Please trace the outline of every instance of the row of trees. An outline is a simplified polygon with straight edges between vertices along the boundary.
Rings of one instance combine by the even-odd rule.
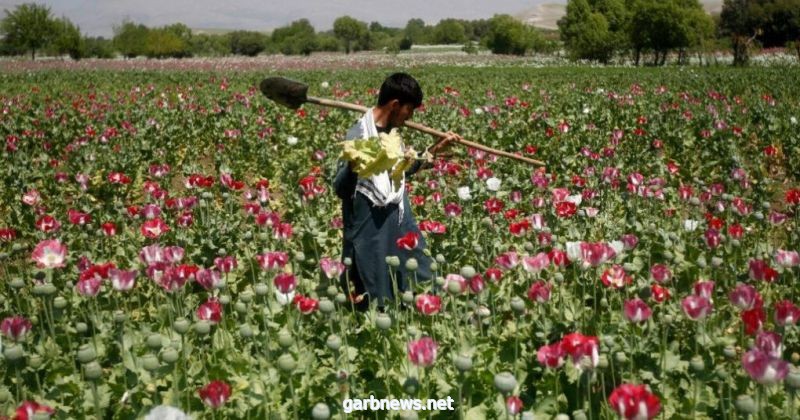
[[[653,65],[663,65],[669,52],[677,52],[679,62],[685,62],[692,51],[698,53],[702,60],[702,52],[725,45],[733,49],[735,65],[746,64],[750,45],[757,43],[764,47],[790,47],[795,49],[800,59],[800,0],[724,0],[721,15],[713,16],[707,14],[698,0],[568,0],[565,17],[558,21],[561,40],[571,58],[591,60],[607,63],[616,56],[629,54],[638,66],[644,54],[650,54]]]
[[[433,25],[428,25],[421,19],[410,19],[404,28],[385,27],[378,22],[365,23],[349,16],[343,16],[335,20],[332,31],[317,32],[307,19],[301,19],[267,33],[252,31],[236,31],[223,34],[195,33],[184,24],[179,23],[153,28],[127,20],[114,27],[113,39],[85,37],[79,28],[66,18],[54,18],[49,7],[32,3],[19,5],[12,11],[5,10],[6,15],[0,24],[0,54],[15,55],[29,53],[34,60],[37,53],[68,55],[76,59],[87,57],[107,58],[118,54],[127,57],[144,56],[154,58],[200,56],[220,56],[232,54],[253,56],[262,53],[307,54],[316,51],[338,51],[383,50],[396,51],[410,48],[415,44],[462,44],[467,51],[475,51],[478,45],[483,45],[498,54],[521,54],[555,48],[555,41],[546,39],[540,32],[507,15],[498,15],[490,19],[468,20],[444,19]]]

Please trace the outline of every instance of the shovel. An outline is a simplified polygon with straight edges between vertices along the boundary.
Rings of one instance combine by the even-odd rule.
[[[299,82],[280,77],[270,77],[263,80],[260,84],[260,89],[263,94],[277,103],[295,110],[306,103],[349,110],[363,113],[367,111],[367,107],[355,104],[310,96],[307,95],[308,86]],[[545,166],[544,162],[493,148],[471,141],[462,139],[453,141],[472,148],[496,155],[506,157],[538,166]],[[406,120],[405,126],[442,139],[447,135],[445,133],[421,124]]]

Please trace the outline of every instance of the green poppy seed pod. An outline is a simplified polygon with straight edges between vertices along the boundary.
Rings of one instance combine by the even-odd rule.
[[[335,297],[338,292],[338,288],[336,286],[332,285],[327,287],[326,292],[327,296],[331,298]]]
[[[619,351],[615,353],[615,361],[619,363],[624,363],[628,361],[628,358],[626,353],[621,351]]]
[[[159,334],[152,334],[147,337],[146,342],[147,345],[150,349],[155,350],[159,350],[162,346],[162,336]]]
[[[606,368],[609,366],[609,362],[608,357],[604,354],[600,354],[602,355],[599,355],[598,363],[598,367],[602,369]]]
[[[340,292],[335,296],[334,301],[338,304],[344,304],[347,302],[347,298],[345,294]]]
[[[20,289],[24,287],[25,285],[25,281],[21,278],[17,277],[17,278],[12,279],[10,283],[9,284],[12,288],[16,289]]]
[[[280,370],[286,373],[291,373],[295,370],[296,366],[296,362],[292,355],[288,353],[284,353],[278,358],[277,363]]]
[[[476,274],[476,271],[474,267],[469,265],[466,265],[461,268],[460,272],[461,276],[465,278],[465,279],[469,279],[473,278]]]
[[[253,299],[253,293],[249,291],[243,291],[239,296],[239,300],[245,304],[250,303]]]
[[[327,404],[321,402],[316,404],[315,404],[312,410],[312,419],[317,420],[325,420],[329,419],[331,414],[330,409]]]
[[[513,311],[519,314],[523,313],[525,310],[525,301],[521,298],[518,296],[513,296],[510,301],[510,305]]]
[[[43,358],[38,354],[31,354],[28,358],[28,366],[29,366],[34,369],[38,369],[42,366],[43,362]]]
[[[7,389],[3,388],[1,389],[0,390],[0,404],[4,404],[11,400],[12,399],[12,395],[11,394]]]
[[[564,281],[564,277],[562,273],[558,272],[553,275],[553,279],[557,282],[562,282]]]
[[[330,299],[326,298],[322,298],[319,302],[319,309],[321,313],[328,314],[332,313],[335,309],[335,305],[334,304]]]
[[[416,395],[420,387],[420,383],[416,377],[407,377],[402,386],[405,392],[410,395]]]
[[[352,259],[349,257],[347,257],[343,259],[343,263],[346,267],[350,267],[352,264]]]
[[[392,324],[392,319],[388,314],[384,313],[377,313],[375,319],[375,323],[378,328],[385,331],[391,328]]]
[[[155,371],[160,367],[160,363],[158,359],[155,355],[151,354],[145,354],[141,359],[142,365],[146,370],[151,371]]]
[[[267,294],[269,290],[269,288],[267,284],[263,283],[259,283],[254,286],[254,290],[257,295],[259,296],[263,296]]]
[[[602,299],[601,297],[600,304],[601,308],[608,308],[609,304],[608,299],[604,297]]]
[[[173,330],[182,335],[186,333],[189,329],[191,325],[189,321],[187,319],[183,318],[179,318],[174,321],[173,326]]]
[[[690,366],[695,373],[700,373],[704,371],[705,369],[705,364],[703,358],[700,356],[694,356],[690,361]]]
[[[482,225],[486,227],[493,227],[493,223],[490,217],[485,217],[481,219],[481,221]]]
[[[728,345],[723,348],[723,355],[728,358],[732,359],[736,357],[736,349],[733,345]]]
[[[268,234],[265,232],[260,232],[257,236],[257,238],[261,241],[265,241],[269,239],[269,234]]]
[[[252,231],[251,231],[247,230],[249,231],[244,232],[243,237],[247,240],[251,239],[253,235]]]
[[[454,363],[457,369],[461,372],[466,372],[471,370],[473,366],[473,362],[471,357],[467,355],[461,354],[454,357]]]
[[[584,411],[582,410],[577,410],[573,412],[572,415],[573,420],[587,420],[587,417]]]
[[[89,363],[84,366],[84,374],[87,379],[92,380],[96,380],[102,378],[102,369],[98,362],[94,361]]]
[[[300,251],[299,251],[295,253],[294,258],[296,261],[301,262],[305,261],[306,257],[304,253]]]
[[[0,261],[4,261],[9,258],[9,254],[5,252],[0,252]],[[13,250],[13,246],[17,244],[12,244],[12,248]]]
[[[674,320],[674,316],[670,314],[667,314],[662,317],[663,321],[667,324],[671,324]]]
[[[462,293],[462,287],[460,283],[456,281],[452,281],[447,284],[447,286],[448,292],[454,295],[458,295]]]
[[[735,407],[741,412],[745,414],[753,414],[757,411],[757,407],[755,402],[750,395],[739,395],[736,399],[735,403]]]
[[[527,252],[532,252],[534,249],[534,247],[532,243],[528,241],[526,241],[523,245],[524,250]]]
[[[222,305],[228,305],[230,302],[231,298],[229,295],[225,294],[226,295],[221,295],[219,298],[219,300]]]
[[[252,328],[250,324],[242,324],[239,328],[239,333],[241,337],[246,338],[250,338],[253,336],[253,332]]]
[[[400,266],[400,261],[399,257],[395,256],[387,256],[385,259],[386,264],[390,266],[391,267],[396,268]]]
[[[280,346],[284,349],[288,348],[294,344],[294,340],[290,332],[284,329],[283,329],[278,332],[278,341]]]
[[[172,364],[176,362],[179,358],[179,354],[177,350],[172,348],[166,348],[161,354],[161,358],[165,363]]]
[[[715,267],[719,267],[723,264],[724,260],[722,258],[716,257],[712,257],[711,262],[712,266]]]
[[[408,258],[410,259],[406,260],[405,267],[409,272],[415,272],[418,268],[418,261],[414,258]]]
[[[791,361],[796,364],[796,363],[800,362],[800,354],[796,353],[798,352],[793,352],[790,357]]]
[[[239,301],[234,304],[234,310],[238,313],[242,315],[246,314],[247,312],[247,305],[243,302]]]
[[[696,262],[697,265],[701,268],[706,268],[708,264],[704,256],[699,256]]]
[[[32,289],[32,293],[36,296],[43,296],[45,295],[44,290],[44,285],[42,284],[35,284]]]
[[[201,320],[194,324],[194,329],[197,334],[202,335],[206,335],[210,333],[211,329],[211,324],[205,320]]]
[[[3,355],[8,361],[13,362],[20,360],[24,357],[24,350],[21,345],[17,344],[11,344],[3,349]]]
[[[507,395],[513,392],[517,385],[517,382],[513,374],[509,372],[500,372],[494,376],[494,384],[496,389],[505,395]]]
[[[483,253],[483,247],[480,245],[476,245],[478,244],[474,245],[473,246],[473,252],[478,255],[484,254]]]
[[[439,264],[435,261],[433,261],[430,263],[430,267],[431,271],[437,271],[439,267]]]
[[[791,366],[788,374],[785,379],[785,382],[788,387],[793,390],[797,390],[800,389],[800,369],[796,368],[797,367]]]
[[[558,413],[554,418],[554,420],[570,420],[570,417],[566,414],[562,413]]]
[[[127,314],[124,311],[118,310],[113,313],[113,321],[120,324],[125,322],[128,318]]]
[[[722,366],[718,366],[715,370],[715,373],[716,377],[723,381],[727,379],[730,375],[729,374]]]
[[[446,262],[446,260],[443,254],[442,255],[441,253],[436,255],[435,259],[438,264],[445,264]]]
[[[335,352],[339,350],[342,344],[342,340],[338,335],[332,334],[327,337],[326,344],[329,349]]]
[[[663,253],[663,255],[666,259],[670,259],[670,260],[674,258],[674,254],[670,251],[669,250],[665,250]]]
[[[77,322],[75,326],[77,332],[81,334],[85,333],[88,329],[88,325],[86,323],[82,322]]]
[[[63,309],[67,306],[68,302],[65,298],[61,296],[58,296],[54,298],[53,305],[55,309],[59,309],[59,310]]]
[[[445,279],[442,277],[436,277],[435,282],[436,286],[440,287],[444,286],[445,282]]]
[[[410,291],[405,291],[401,296],[402,301],[405,303],[410,304],[414,302],[414,296],[412,292]]]
[[[205,191],[201,193],[201,198],[205,199],[209,199],[213,198],[213,194],[212,193],[208,191]]]
[[[419,336],[421,334],[420,333],[419,329],[415,326],[411,325],[412,326],[408,326],[407,331],[409,337],[413,339]]]

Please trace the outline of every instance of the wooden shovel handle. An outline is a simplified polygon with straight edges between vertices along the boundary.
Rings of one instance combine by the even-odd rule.
[[[489,147],[482,144],[463,139],[453,141],[460,144],[492,154],[509,158],[539,166],[545,166],[544,162],[515,154]],[[318,105],[338,108],[365,113],[369,109],[365,106],[339,101],[309,96],[306,102]],[[441,143],[446,135],[446,133],[412,121],[405,121],[405,126],[439,138],[441,139],[435,144]]]

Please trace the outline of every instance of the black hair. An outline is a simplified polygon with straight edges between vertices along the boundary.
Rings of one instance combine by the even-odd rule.
[[[378,106],[382,106],[395,99],[399,101],[401,105],[407,104],[411,104],[416,108],[422,104],[423,94],[418,82],[411,76],[405,73],[395,73],[386,78],[381,86],[378,98]]]

